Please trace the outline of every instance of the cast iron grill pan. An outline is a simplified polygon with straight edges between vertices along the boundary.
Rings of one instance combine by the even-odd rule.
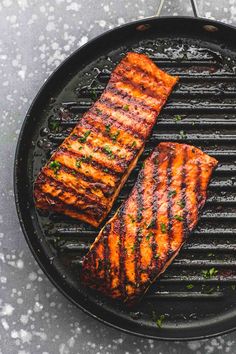
[[[110,32],[94,40],[73,54],[50,78],[41,90],[29,110],[20,135],[16,156],[15,173],[16,204],[23,229],[32,251],[44,270],[57,287],[78,306],[104,322],[132,333],[153,338],[172,339],[184,339],[205,337],[229,331],[236,327],[236,160],[236,75],[235,48],[229,39],[235,37],[235,29],[212,21],[210,24],[217,27],[217,32],[207,32],[204,27],[210,21],[185,18],[161,18],[136,22]],[[180,76],[180,82],[173,92],[161,114],[137,166],[126,183],[109,216],[113,215],[123,200],[127,198],[135,181],[142,162],[160,141],[176,141],[192,144],[219,160],[219,164],[210,183],[207,202],[197,227],[180,253],[168,269],[151,288],[141,303],[134,308],[129,309],[98,294],[83,287],[79,280],[82,258],[88,250],[99,230],[88,225],[61,215],[37,211],[33,203],[32,188],[36,175],[52,153],[68,134],[83,114],[99,96],[105,87],[111,72],[127,51],[146,53],[158,66],[171,74]],[[203,270],[216,269],[218,273],[209,278],[204,277]],[[162,328],[158,328],[155,321],[161,315],[165,316]]]

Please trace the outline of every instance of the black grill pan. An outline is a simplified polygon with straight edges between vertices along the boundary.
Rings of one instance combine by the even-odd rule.
[[[214,21],[185,17],[144,19],[110,31],[94,39],[71,55],[51,76],[41,89],[29,110],[22,127],[16,152],[14,173],[16,204],[21,224],[27,241],[35,257],[44,271],[59,290],[80,308],[105,323],[130,333],[151,338],[175,340],[203,338],[227,332],[236,328],[236,167],[236,30],[232,27]],[[79,280],[82,258],[99,231],[90,226],[59,215],[36,211],[33,200],[32,187],[34,179],[53,151],[57,147],[104,88],[111,72],[127,51],[135,51],[145,53],[151,57],[158,66],[170,73],[180,75],[180,81],[161,113],[152,135],[146,145],[146,149],[138,164],[122,191],[110,214],[110,217],[120,204],[128,195],[135,180],[142,161],[160,141],[179,141],[195,145],[219,160],[219,165],[215,172],[210,184],[207,202],[197,227],[174,262],[152,287],[142,302],[135,308],[129,309],[82,287]],[[202,271],[212,269],[219,271],[210,278],[205,277]],[[155,321],[161,315],[165,316],[162,327],[158,327]]]

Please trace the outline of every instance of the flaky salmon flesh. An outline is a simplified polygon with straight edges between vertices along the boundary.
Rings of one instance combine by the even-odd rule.
[[[105,218],[143,150],[145,142],[149,136],[160,112],[178,79],[162,71],[144,54],[128,53],[121,61],[114,70],[107,86],[101,96],[83,116],[71,133],[58,148],[49,161],[39,174],[34,185],[34,199],[38,208],[61,213],[86,222],[97,227]]]
[[[140,172],[136,183],[129,197],[121,206],[100,232],[83,261],[81,281],[87,286],[97,290],[114,299],[118,299],[131,305],[135,303],[142,297],[149,287],[166,268],[176,256],[184,243],[188,235],[196,226],[200,212],[206,200],[208,184],[214,169],[217,165],[217,160],[209,156],[197,148],[188,145],[169,142],[163,142],[158,145],[146,160],[143,168]]]

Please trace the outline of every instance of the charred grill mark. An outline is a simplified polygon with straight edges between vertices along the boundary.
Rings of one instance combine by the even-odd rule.
[[[48,193],[44,192],[37,185],[35,192],[38,198],[42,198],[47,204],[52,205],[52,209],[59,211],[57,212],[62,212],[71,211],[77,214],[85,215],[88,219],[92,214],[97,223],[99,221],[103,214],[104,213],[95,207],[92,213],[90,208],[86,208],[89,210],[84,210],[77,208],[72,205],[68,204],[66,204],[61,200],[57,197],[55,197]],[[42,203],[39,199],[40,207],[41,208],[45,208],[40,204]],[[46,209],[50,211],[50,207]]]
[[[159,154],[158,151],[154,151],[153,166],[153,191],[152,210],[152,224],[157,233],[157,231],[158,219],[157,221],[158,215],[158,197],[157,193],[158,183],[158,167],[159,163],[158,158]],[[153,237],[151,245],[152,249],[152,257],[153,255],[152,263],[153,261],[155,267],[158,267],[158,256],[157,258],[158,252],[158,245],[155,239],[155,237]]]
[[[124,300],[126,297],[126,286],[127,278],[125,272],[125,264],[126,252],[125,248],[126,226],[124,220],[124,215],[126,212],[126,204],[123,204],[119,210],[118,212],[119,228],[119,262],[119,287],[121,294],[121,296]]]
[[[101,144],[109,144],[116,147],[118,151],[119,150],[123,150],[126,152],[132,152],[136,150],[137,149],[131,149],[129,145],[124,143],[120,144],[119,139],[120,130],[116,128],[117,129],[114,129],[114,125],[107,122],[102,121],[99,127],[95,126],[93,118],[91,122],[89,122],[89,113],[86,120],[85,119],[86,124],[86,128],[90,130],[90,132],[95,134],[93,138],[93,134],[90,134],[91,138],[89,141],[86,141],[86,144],[94,149],[94,151],[102,151],[102,147],[101,149],[100,146],[94,144],[93,140],[94,137],[100,141],[101,141]],[[73,135],[71,136],[75,141],[79,139],[80,138],[79,134],[81,133],[75,129]],[[110,129],[114,130],[114,133],[109,132],[109,128]],[[122,158],[114,153],[114,154],[118,159]],[[115,140],[114,136],[117,132],[118,134],[116,138]],[[133,134],[132,137],[133,139]]]
[[[88,165],[95,167],[97,170],[104,171],[104,169],[107,170],[107,173],[113,176],[117,177],[121,177],[123,173],[124,172],[119,172],[100,163],[96,161],[95,161],[91,158],[88,159],[88,156],[86,156],[79,152],[75,152],[74,150],[70,150],[67,148],[61,146],[58,152],[63,152],[63,154],[68,156],[72,156],[76,159],[80,159],[83,158],[87,160],[83,161]]]
[[[159,111],[162,104],[164,100],[162,96],[157,95],[156,91],[151,90],[151,89],[143,84],[140,84],[133,81],[126,77],[122,76],[120,76],[119,79],[121,83],[127,84],[137,90],[141,93],[153,98],[157,103],[159,105],[158,110]]]
[[[162,89],[163,87],[163,80],[161,78],[154,75],[149,71],[144,69],[137,65],[129,62],[129,64],[126,64],[129,69],[137,71],[138,75],[139,73],[141,77],[146,79],[148,82],[152,82],[153,80],[159,87],[160,85]]]
[[[126,92],[119,88],[117,88],[115,84],[110,84],[109,86],[109,90],[120,97],[124,100],[124,104],[131,104],[140,108],[145,111],[152,112],[156,114],[156,109],[155,109],[151,106],[147,105],[145,101],[141,98],[138,98],[130,95]]]
[[[93,176],[84,174],[80,172],[75,169],[70,168],[62,163],[60,163],[60,171],[62,171],[67,172],[65,173],[78,177],[76,178],[80,178],[85,181],[91,183],[91,187],[88,187],[88,190],[91,192],[92,189],[96,189],[101,190],[105,197],[109,197],[113,194],[115,187],[116,186],[113,187],[109,185],[104,183],[103,180],[95,179],[94,180]],[[45,174],[45,171],[42,173]]]
[[[181,188],[181,200],[183,204],[183,235],[185,239],[187,228],[188,230],[188,225],[190,221],[189,219],[187,203],[186,186],[186,170],[187,154],[187,149],[186,145],[183,149],[183,156],[182,171],[181,175],[182,179]]]
[[[39,189],[40,187],[41,192],[46,193],[41,189],[42,185],[42,182],[49,185],[54,187],[59,190],[60,190],[60,192],[57,196],[58,199],[68,207],[70,204],[66,203],[66,199],[61,200],[59,197],[63,197],[65,192],[67,192],[77,199],[83,200],[86,205],[89,200],[89,203],[94,204],[93,208],[95,209],[94,213],[95,211],[96,213],[96,208],[99,208],[103,213],[106,209],[106,206],[102,205],[98,200],[95,200],[99,198],[90,198],[95,196],[91,194],[86,190],[83,195],[78,191],[76,191],[73,189],[64,184],[63,182],[56,179],[51,176],[46,175],[44,170],[43,172],[42,170],[43,182],[41,179],[41,183],[38,184]],[[80,210],[84,210],[77,207],[75,207],[75,209]]]
[[[132,72],[134,71],[138,73],[142,81],[146,80],[145,84],[151,82],[152,84],[153,80],[158,86],[159,89],[160,85],[163,85],[163,81],[151,74],[147,71],[144,70],[139,66],[131,64],[125,64],[127,66],[126,69],[125,73],[119,72],[120,75],[124,77],[133,82],[133,80],[126,76],[127,70],[128,69]],[[144,88],[151,90],[149,91],[153,94],[150,96],[155,95],[155,97],[163,98],[163,94],[157,93],[157,91],[154,91],[147,86]],[[138,84],[143,85],[144,85],[144,81],[142,84],[141,82]],[[122,62],[123,68],[124,66],[124,65]]]
[[[144,141],[145,137],[139,132],[131,126],[123,123],[123,122],[116,120],[117,119],[113,117],[109,114],[107,112],[106,114],[104,109],[99,110],[99,113],[97,113],[98,108],[94,107],[92,107],[89,112],[89,115],[93,117],[95,120],[103,122],[103,124],[106,123],[114,126],[121,130],[126,131],[131,135],[135,137],[140,139],[140,140]],[[102,99],[100,99],[99,103],[102,103]]]
[[[172,166],[174,158],[172,150],[171,152],[170,150],[168,158],[167,177],[167,215],[168,223],[167,228],[168,238],[169,248],[168,246],[169,253],[171,250],[171,241],[173,237],[173,214],[172,210],[173,204],[173,199],[170,195],[171,191],[172,192],[170,187],[172,183]]]
[[[142,238],[142,230],[139,225],[136,229],[136,233],[134,243],[134,255],[135,255],[134,259],[135,265],[135,275],[136,287],[140,287],[141,269],[141,261],[140,263],[141,258],[140,249],[140,245]],[[140,220],[142,220],[143,202],[143,185],[145,177],[144,176],[144,171],[143,169],[140,173],[140,174],[136,183],[137,193],[136,201],[137,209],[137,214],[136,218],[138,218],[139,213],[138,210],[142,211],[141,212],[140,216]]]
[[[202,194],[201,189],[202,191],[201,185],[202,187],[201,169],[201,165],[199,160],[197,160],[197,173],[196,182],[195,193],[197,202],[198,206],[197,204],[198,212],[202,201]]]
[[[101,140],[108,140],[104,142],[110,144],[114,145],[114,144],[120,149],[126,149],[128,152],[139,151],[139,148],[132,147],[131,149],[130,145],[124,143],[124,142],[120,143],[120,136],[118,135],[116,141],[113,136],[118,132],[119,134],[125,131],[114,125],[114,122],[111,122],[108,120],[105,121],[97,117],[97,114],[95,119],[93,113],[89,112],[88,113],[84,119],[84,126],[92,132],[95,133],[97,137],[101,138]],[[114,133],[110,134],[107,131],[107,126],[109,126],[112,128],[116,128]],[[134,138],[132,133],[132,138],[130,135],[130,140]],[[93,124],[97,122],[98,123],[97,125]]]
[[[127,116],[127,118],[134,121],[134,123],[148,124],[151,122],[147,120],[143,114],[143,116],[139,115],[139,113],[135,111],[130,110],[128,111],[124,111],[124,105],[126,108],[126,102],[124,101],[123,100],[122,105],[117,102],[117,103],[114,102],[108,97],[103,96],[102,102],[108,106],[116,111],[117,111],[126,116]]]
[[[112,160],[116,162],[116,164],[120,166],[120,167],[124,167],[126,168],[128,167],[128,163],[133,159],[133,155],[132,153],[129,159],[127,159],[125,158],[126,154],[124,157],[122,157],[116,154],[117,153],[112,151]],[[99,152],[103,154],[106,159],[110,160],[110,159],[104,151],[104,147],[96,146],[91,142],[88,141],[86,142],[87,146],[88,146],[92,148],[92,152]],[[74,134],[75,135],[71,136],[71,140],[75,140],[74,141],[78,140],[79,137],[78,136]],[[106,143],[103,142],[105,147]],[[132,152],[133,154],[133,151]]]

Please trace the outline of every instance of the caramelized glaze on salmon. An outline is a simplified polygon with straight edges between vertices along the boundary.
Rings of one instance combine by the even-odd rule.
[[[178,253],[190,231],[196,226],[200,211],[205,203],[207,188],[212,173],[217,164],[216,160],[195,147],[184,144],[167,142],[159,144],[145,162],[144,167],[140,172],[136,183],[129,197],[121,206],[100,232],[83,261],[82,278],[84,284],[101,292],[110,297],[132,304],[138,300],[155,280],[167,267]]]
[[[130,173],[135,166],[139,156],[143,152],[144,144],[150,133],[161,109],[179,78],[173,77],[162,71],[145,55],[136,53],[128,53],[117,66],[111,75],[109,83],[101,96],[97,101],[84,115],[72,132],[52,156],[50,160],[40,173],[35,183],[34,190],[35,203],[38,208],[56,211],[87,222],[94,226],[98,226],[109,212],[115,199]]]

